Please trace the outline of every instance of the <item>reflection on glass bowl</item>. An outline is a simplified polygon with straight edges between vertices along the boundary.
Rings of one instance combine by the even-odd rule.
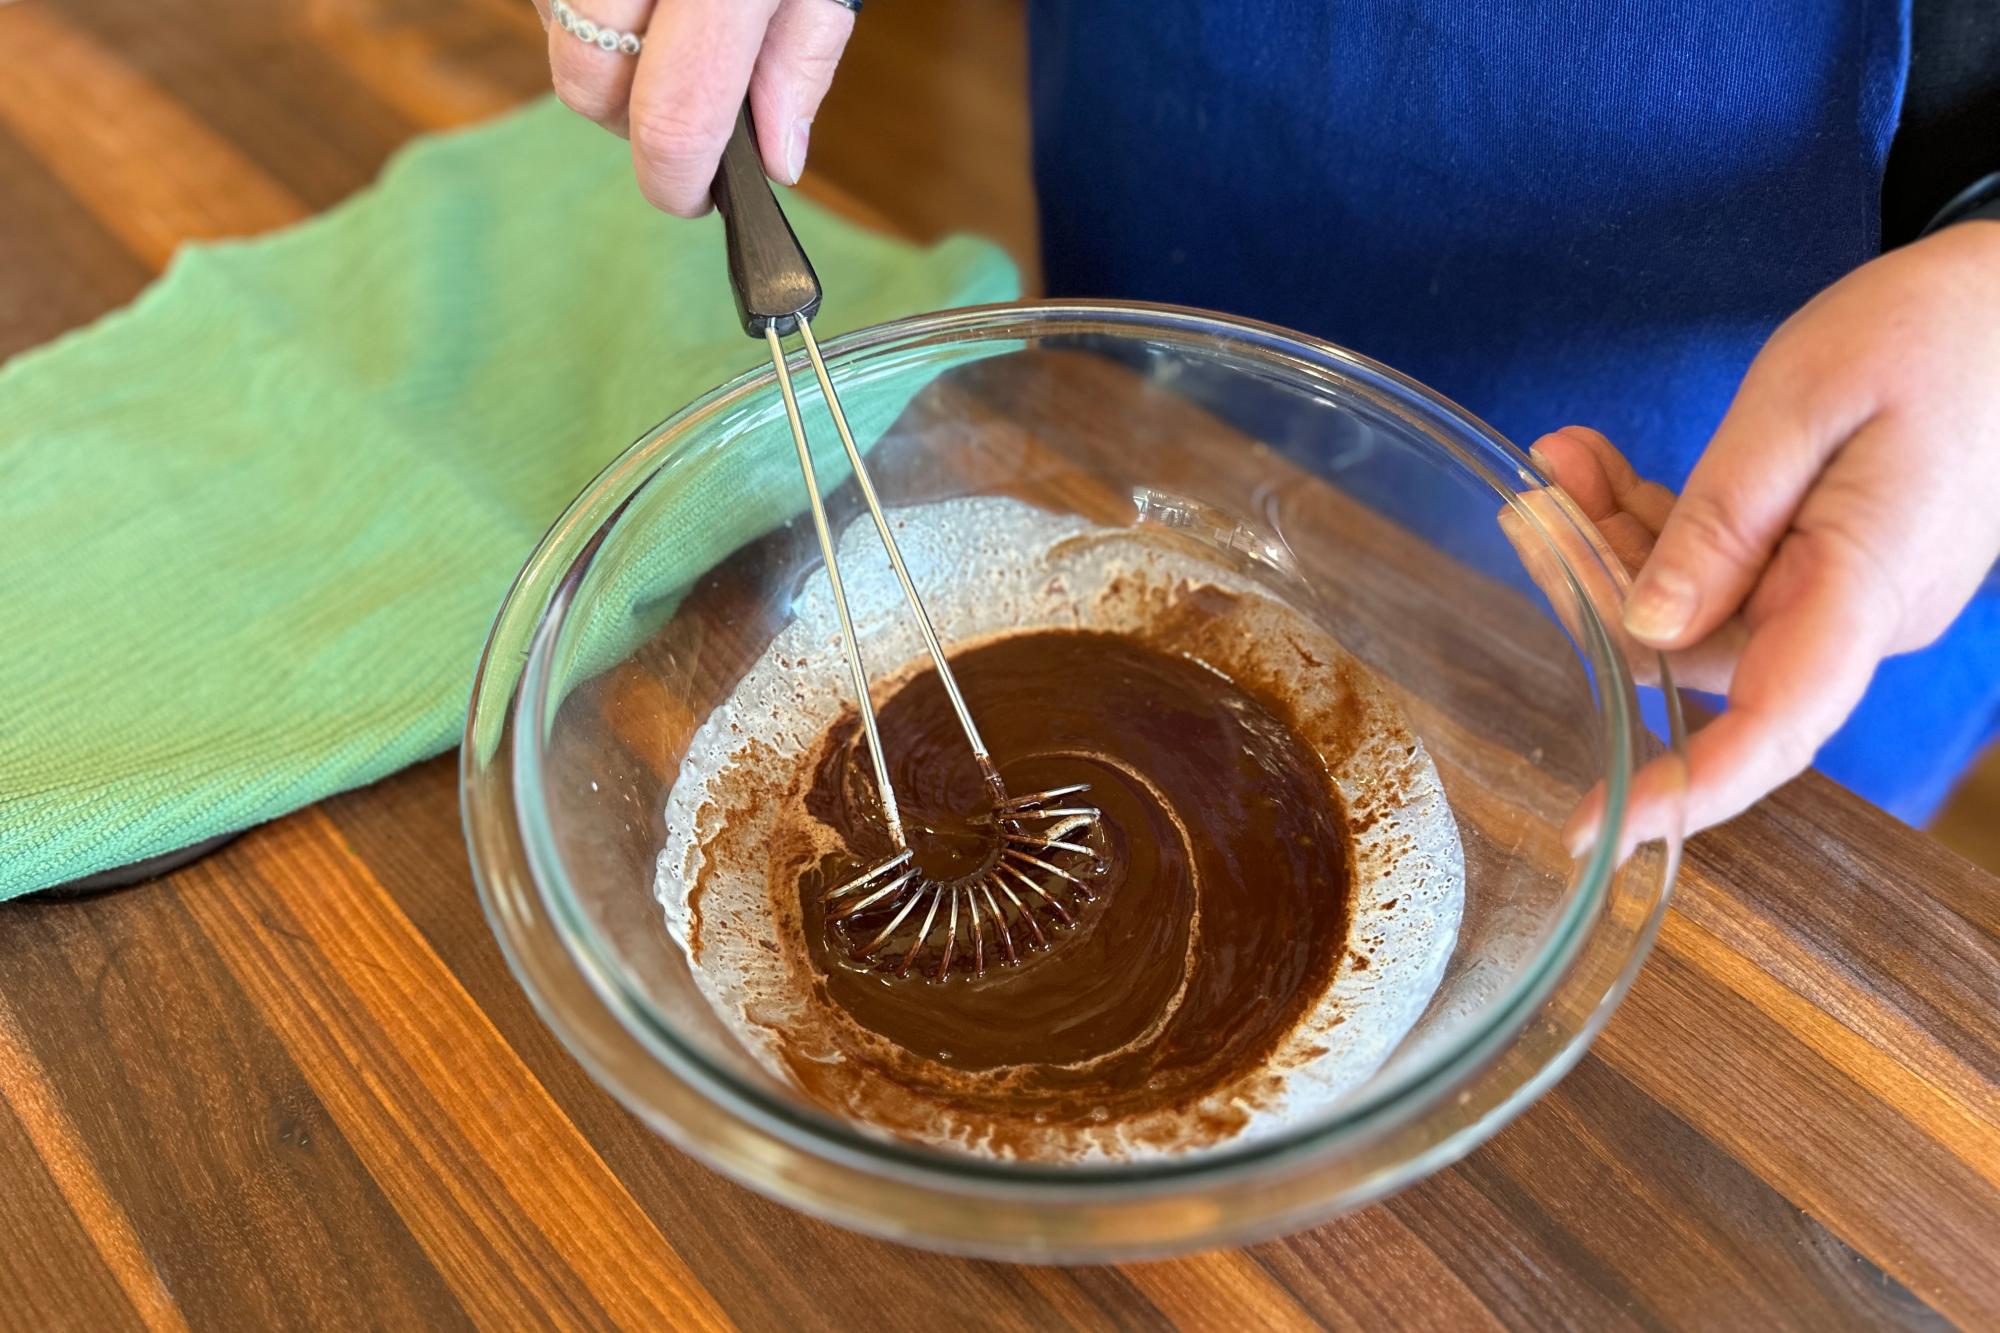
[[[663,1134],[737,1178],[796,1207],[875,1233],[942,1248],[1018,1258],[1094,1260],[1236,1242],[1307,1224],[1376,1197],[1453,1160],[1487,1137],[1572,1064],[1627,987],[1657,927],[1679,848],[1655,843],[1613,864],[1631,772],[1662,748],[1641,725],[1632,670],[1589,597],[1548,602],[1552,568],[1580,590],[1617,586],[1571,509],[1523,500],[1542,485],[1524,456],[1423,387],[1340,349],[1258,325],[1157,307],[1045,304],[954,311],[865,330],[828,344],[829,363],[889,507],[1014,503],[1050,522],[1195,552],[1247,594],[1281,601],[1354,662],[1414,737],[1441,787],[1464,876],[1456,930],[1423,980],[1427,1001],[1349,1078],[1319,1090],[1302,1112],[1192,1148],[1123,1159],[1012,1160],[936,1136],[886,1134],[800,1092],[694,973],[654,897],[656,863],[693,814],[667,800],[700,733],[773,643],[811,613],[817,554],[769,369],[726,384],[647,435],[604,472],[550,531],[501,609],[476,687],[462,763],[467,839],[494,931],[543,1016],[597,1078]],[[1580,862],[1562,850],[1561,825],[1593,788],[1605,795],[1608,832]],[[837,451],[820,460],[829,488],[845,476]]]

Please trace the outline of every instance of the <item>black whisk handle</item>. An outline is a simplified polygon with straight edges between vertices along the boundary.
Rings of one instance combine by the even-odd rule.
[[[774,327],[780,335],[795,332],[799,317],[812,318],[818,310],[823,296],[817,275],[771,190],[758,152],[750,110],[746,101],[721,160],[711,194],[725,227],[729,276],[743,326],[750,336],[761,339]]]

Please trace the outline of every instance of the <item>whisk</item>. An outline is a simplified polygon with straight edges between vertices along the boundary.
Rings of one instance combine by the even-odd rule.
[[[1102,821],[1100,811],[1080,800],[1089,784],[1077,783],[1020,795],[1009,795],[962,695],[939,638],[902,557],[810,325],[823,298],[817,276],[765,180],[747,104],[721,160],[712,195],[725,224],[730,279],[745,332],[767,344],[808,496],[813,523],[835,607],[884,822],[893,848],[890,854],[825,890],[821,898],[829,924],[854,959],[907,977],[940,927],[943,933],[927,973],[940,981],[956,968],[983,976],[988,962],[988,925],[1000,963],[1016,963],[1024,951],[1051,943],[1043,924],[1071,925],[1077,900],[1090,900],[1102,860],[1087,839]],[[996,833],[992,851],[974,872],[948,880],[931,879],[919,869],[897,804],[860,650],[782,339],[794,332],[802,343],[861,494],[941,684],[991,796],[991,809],[978,817]]]

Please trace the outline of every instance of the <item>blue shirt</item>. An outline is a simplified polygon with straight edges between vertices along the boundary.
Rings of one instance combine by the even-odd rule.
[[[1229,311],[1314,333],[1387,363],[1434,387],[1521,444],[1571,422],[1602,429],[1648,477],[1679,489],[1769,332],[1815,293],[1880,252],[1880,190],[1908,66],[1909,19],[1906,0],[1639,3],[1635,0],[1237,0],[1233,3],[1035,0],[1031,13],[1032,90],[1045,271],[1050,294],[1154,299]],[[1817,760],[1827,773],[1909,820],[1927,817],[2000,719],[2000,584],[1993,581],[1933,648],[1885,663],[1865,701]]]

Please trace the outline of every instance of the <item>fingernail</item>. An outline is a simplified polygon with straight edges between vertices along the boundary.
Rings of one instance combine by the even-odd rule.
[[[1530,458],[1543,473],[1553,477],[1554,469],[1551,458],[1537,445],[1530,448],[1529,453]]]
[[[1633,636],[1646,641],[1672,640],[1684,632],[1696,609],[1696,589],[1691,579],[1677,570],[1649,568],[1641,572],[1622,615],[1624,626]]]
[[[794,121],[790,135],[787,162],[787,183],[796,184],[801,178],[806,161],[811,121],[808,117]]]

